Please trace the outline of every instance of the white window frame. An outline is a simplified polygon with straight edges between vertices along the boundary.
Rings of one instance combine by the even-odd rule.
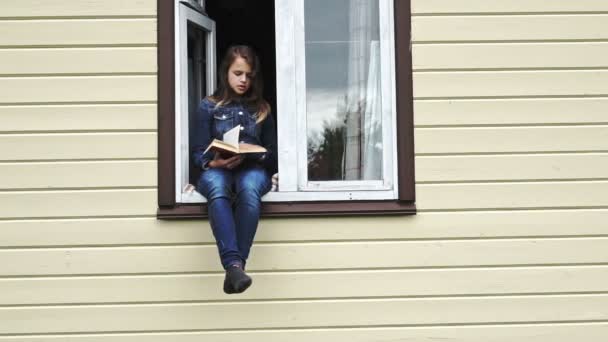
[[[272,193],[272,197],[282,198],[283,191],[300,193],[307,200],[329,200],[394,199],[398,198],[397,169],[397,156],[395,128],[396,124],[396,92],[394,38],[394,9],[392,0],[379,0],[379,7],[382,110],[383,126],[383,181],[308,181],[308,174],[306,102],[306,80],[304,0],[275,0],[275,7],[277,50],[277,97],[279,161],[279,187],[280,193]],[[281,113],[295,113],[297,120],[281,120]],[[297,146],[294,150],[294,137]]]
[[[216,43],[215,22],[204,15],[186,5],[187,1],[175,0],[175,96],[175,127],[176,131],[175,138],[175,164],[176,170],[175,191],[177,203],[200,202],[201,194],[191,192],[188,186],[190,152],[189,139],[188,59],[187,50],[188,22],[192,22],[202,28],[207,33],[206,53],[207,57],[206,88],[208,96],[216,89]]]
[[[396,116],[396,82],[394,18],[393,0],[379,0],[381,79],[383,130],[383,181],[341,181],[313,182],[307,181],[306,86],[304,24],[304,0],[275,0],[275,14],[277,94],[277,123],[278,143],[279,191],[266,194],[263,198],[263,202],[377,200],[398,199]],[[184,49],[177,23],[181,23],[180,8],[185,7],[176,0],[176,112],[176,176],[176,203],[201,203],[206,202],[204,197],[192,189],[187,189],[189,153],[188,138],[187,79],[183,80],[182,75],[187,75],[187,60],[182,74],[184,66],[178,51]],[[207,75],[213,79],[207,89],[210,94],[215,88],[215,67]],[[215,49],[215,22],[210,34]],[[296,114],[296,119],[282,116]],[[207,49],[211,48],[212,44],[207,44]]]

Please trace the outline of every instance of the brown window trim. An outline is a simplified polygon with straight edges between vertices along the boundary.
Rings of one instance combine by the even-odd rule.
[[[321,202],[280,202],[264,203],[262,216],[299,216],[405,214],[415,214],[414,146],[413,99],[412,72],[412,58],[410,46],[411,11],[410,0],[394,0],[395,14],[396,90],[397,96],[397,141],[399,196],[398,200],[384,201],[343,201]],[[179,204],[175,200],[175,118],[174,31],[174,1],[157,1],[158,21],[158,178],[158,200],[159,208],[156,216],[161,219],[194,218],[207,217],[206,205]]]

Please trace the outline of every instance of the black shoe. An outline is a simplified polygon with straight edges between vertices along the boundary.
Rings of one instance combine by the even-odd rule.
[[[223,289],[226,294],[243,293],[252,283],[252,279],[245,273],[241,265],[235,264],[229,267],[226,272]]]

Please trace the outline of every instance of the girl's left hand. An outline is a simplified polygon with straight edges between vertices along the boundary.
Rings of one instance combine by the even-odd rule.
[[[245,159],[244,156],[240,155],[237,155],[228,159],[232,160],[233,158],[234,160],[229,162],[225,167],[230,170],[231,170],[239,166],[244,160]]]
[[[210,164],[208,164],[210,168],[223,168],[231,170],[241,164],[244,159],[245,158],[241,155],[236,155],[225,159],[218,153],[217,152],[213,160],[208,163]]]

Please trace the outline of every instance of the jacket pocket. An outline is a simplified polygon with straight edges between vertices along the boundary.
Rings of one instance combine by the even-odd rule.
[[[231,129],[235,126],[235,121],[234,114],[229,110],[219,110],[213,114],[215,135],[220,139],[222,139],[224,133]]]

